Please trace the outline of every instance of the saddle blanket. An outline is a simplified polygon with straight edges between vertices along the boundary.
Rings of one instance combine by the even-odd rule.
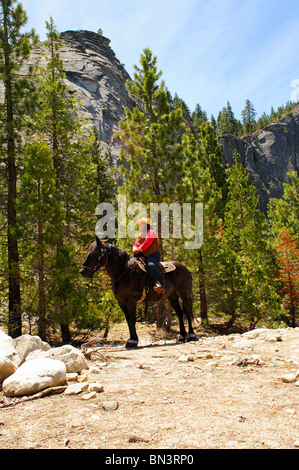
[[[173,271],[177,268],[176,267],[173,263],[169,262],[160,262],[159,265],[160,269],[162,273],[168,273]],[[138,262],[140,268],[145,272],[147,272],[147,267],[145,263],[138,259],[135,260]]]

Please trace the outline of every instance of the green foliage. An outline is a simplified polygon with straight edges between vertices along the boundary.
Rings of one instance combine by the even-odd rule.
[[[0,81],[4,86],[4,100],[0,105],[0,162],[4,164],[4,177],[1,181],[1,190],[4,190],[7,227],[7,249],[8,295],[8,331],[14,337],[20,335],[22,330],[20,284],[19,255],[18,243],[15,236],[17,215],[15,205],[17,194],[18,167],[21,163],[22,147],[21,137],[27,129],[26,121],[24,117],[30,108],[30,92],[32,92],[32,83],[29,77],[25,77],[18,72],[28,57],[31,49],[36,40],[33,29],[28,35],[21,32],[27,21],[27,17],[21,5],[12,0],[0,0]]]
[[[270,311],[274,312],[278,311],[277,295],[273,286],[273,277],[274,269],[272,253],[266,238],[266,220],[259,208],[259,203],[255,188],[248,183],[249,174],[238,160],[239,156],[235,150],[236,165],[229,169],[228,184],[228,198],[225,210],[223,231],[219,256],[221,261],[219,272],[219,284],[222,291],[221,309],[230,316],[232,320],[245,318],[253,326],[262,319],[268,317]]]
[[[255,120],[256,114],[257,114],[252,103],[247,98],[246,102],[245,107],[241,114],[242,114],[242,118],[244,131],[244,134],[250,134],[256,131],[257,127],[257,124]]]

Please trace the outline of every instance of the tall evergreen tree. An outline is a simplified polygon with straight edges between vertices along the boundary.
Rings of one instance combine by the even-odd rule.
[[[125,188],[132,202],[141,202],[145,204],[167,202],[172,202],[181,188],[181,180],[183,165],[182,131],[184,127],[181,108],[171,110],[167,97],[164,82],[159,82],[162,72],[157,70],[157,59],[149,49],[145,49],[141,55],[140,61],[141,67],[135,67],[134,81],[126,83],[130,94],[142,101],[143,108],[136,107],[132,110],[126,107],[126,121],[120,121],[120,132],[115,135],[116,139],[125,145],[120,154],[121,159],[129,164],[129,168],[126,172]],[[159,217],[158,234],[161,242],[161,217]]]
[[[204,168],[208,168],[211,176],[216,184],[218,189],[221,191],[222,201],[219,205],[218,210],[219,217],[223,217],[223,211],[227,196],[227,188],[226,173],[223,161],[222,149],[221,144],[218,139],[211,124],[206,122],[201,125],[199,130],[200,150],[200,159],[202,159],[202,164]]]
[[[7,232],[8,266],[9,305],[8,328],[9,334],[13,337],[21,335],[22,329],[20,284],[19,261],[19,251],[17,239],[15,234],[17,217],[16,209],[18,169],[18,158],[21,152],[20,143],[20,138],[25,122],[24,117],[30,103],[29,96],[31,89],[31,83],[29,79],[24,77],[18,73],[30,53],[32,46],[36,40],[36,36],[33,30],[27,34],[22,31],[27,22],[27,16],[20,3],[15,6],[16,0],[0,0],[0,80],[4,85],[4,104],[0,108],[0,118],[2,130],[0,138],[0,145],[1,159],[6,164],[7,198]]]
[[[277,297],[273,285],[273,275],[274,269],[272,251],[265,236],[266,224],[265,216],[260,211],[258,198],[254,186],[248,184],[249,174],[239,161],[239,154],[235,151],[235,165],[229,169],[228,188],[228,197],[224,217],[224,224],[221,245],[222,268],[219,269],[219,286],[222,290],[222,297],[221,304],[223,311],[229,315],[231,324],[238,318],[244,318],[249,321],[252,327],[262,318],[269,314],[269,310],[275,311],[277,307]]]
[[[46,271],[53,252],[54,247],[57,242],[57,233],[53,233],[53,228],[61,218],[62,210],[57,200],[54,196],[56,187],[56,176],[53,164],[53,160],[48,145],[44,142],[36,141],[26,147],[26,155],[27,157],[25,167],[21,177],[20,192],[18,203],[18,209],[20,214],[19,227],[22,241],[23,255],[30,267],[30,276],[32,279],[32,272],[37,272],[37,280],[38,303],[37,307],[38,319],[38,334],[43,340],[47,340],[46,321]]]
[[[255,132],[257,125],[256,121],[255,120],[256,114],[257,114],[252,103],[247,98],[245,105],[245,107],[241,114],[242,114],[242,118],[243,124],[244,134],[249,134]]]
[[[69,94],[69,89],[64,81],[63,64],[59,54],[62,46],[59,34],[51,17],[50,22],[46,22],[47,30],[47,41],[43,44],[47,61],[46,67],[38,67],[38,104],[37,111],[32,117],[37,133],[47,141],[51,151],[55,173],[55,197],[61,208],[61,215],[53,225],[53,233],[56,240],[56,256],[54,256],[50,279],[53,299],[52,308],[55,321],[60,321],[63,341],[70,342],[69,324],[78,313],[75,307],[74,296],[75,283],[70,282],[75,272],[76,245],[86,242],[86,235],[94,221],[93,217],[95,208],[98,202],[97,171],[95,159],[94,136],[86,138],[82,120],[78,112],[78,103],[73,95]]]
[[[201,106],[198,104],[197,103],[194,111],[192,114],[192,123],[195,134],[198,135],[199,133],[201,124],[208,121],[207,115],[206,112],[202,110]]]
[[[183,181],[186,193],[185,200],[193,205],[199,202],[203,204],[203,243],[201,247],[185,253],[186,258],[185,262],[198,274],[198,287],[200,302],[200,309],[201,325],[208,324],[208,305],[211,298],[209,294],[213,289],[214,274],[217,269],[217,262],[216,258],[218,250],[218,231],[221,226],[221,219],[219,216],[219,209],[222,205],[222,196],[221,191],[211,173],[211,169],[209,166],[209,158],[210,154],[205,154],[208,150],[207,141],[207,134],[200,144],[196,139],[194,135],[189,132],[184,135],[183,140],[185,150],[184,175]],[[205,131],[212,130],[207,123],[203,123],[200,129]],[[210,145],[209,151],[215,151]]]

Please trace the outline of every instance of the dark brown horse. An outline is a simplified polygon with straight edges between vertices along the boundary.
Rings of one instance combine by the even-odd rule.
[[[138,343],[138,337],[136,333],[136,311],[137,303],[142,294],[147,282],[147,274],[140,268],[139,264],[134,256],[130,256],[126,251],[114,245],[101,241],[96,237],[96,241],[91,244],[88,250],[87,255],[80,269],[80,274],[86,278],[90,278],[101,268],[105,268],[112,281],[112,289],[121,309],[124,312],[130,333],[130,338],[126,344],[126,348],[136,348]],[[176,268],[174,271],[164,274],[165,278],[165,292],[162,297],[154,292],[152,294],[152,298],[155,303],[163,299],[168,299],[171,305],[175,310],[179,320],[180,328],[180,341],[187,341],[197,340],[192,327],[192,276],[188,269],[180,263],[173,262]],[[187,336],[183,320],[183,312],[186,316],[188,321],[189,331]],[[182,298],[183,311],[180,305],[179,298]]]

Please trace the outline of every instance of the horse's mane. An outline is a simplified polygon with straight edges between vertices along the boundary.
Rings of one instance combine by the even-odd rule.
[[[102,244],[107,251],[109,260],[113,264],[125,267],[126,266],[132,269],[137,270],[135,269],[140,270],[139,264],[134,256],[126,251],[125,249],[121,248],[116,245],[106,242],[102,241]]]

